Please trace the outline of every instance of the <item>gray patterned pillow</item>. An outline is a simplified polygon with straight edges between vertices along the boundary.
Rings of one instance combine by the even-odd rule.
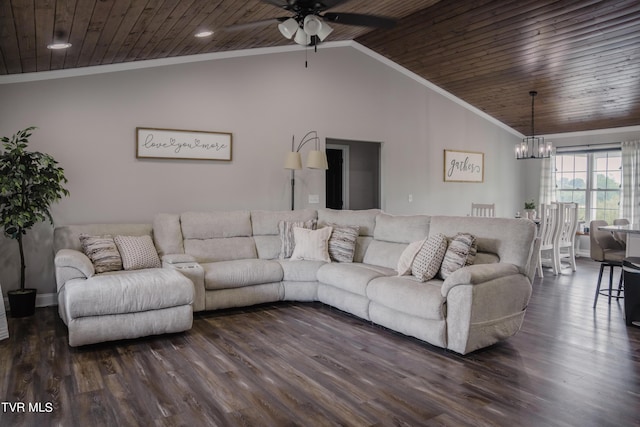
[[[328,223],[327,226],[334,228],[328,243],[328,250],[331,260],[337,262],[341,262],[352,263],[354,258],[357,239],[359,232],[359,226],[344,226]]]
[[[316,220],[309,220],[307,221],[280,221],[278,225],[279,233],[281,241],[281,248],[279,258],[284,259],[291,257],[295,247],[295,242],[293,230],[294,227],[298,227],[312,230],[316,228]]]
[[[447,248],[447,239],[445,235],[441,233],[438,233],[428,238],[417,253],[412,264],[412,275],[422,282],[427,281],[435,277],[439,270]]]
[[[445,279],[453,272],[467,265],[472,264],[477,250],[476,247],[476,238],[472,234],[466,233],[457,233],[450,242],[446,251],[440,270],[440,277]]]
[[[134,270],[148,268],[158,268],[162,266],[156,249],[150,236],[145,234],[144,236],[116,236],[114,240],[121,254],[124,270]]]
[[[82,233],[79,237],[83,253],[90,259],[94,266],[95,272],[99,274],[105,272],[123,270],[122,260],[113,238],[109,235],[101,236],[93,236]]]

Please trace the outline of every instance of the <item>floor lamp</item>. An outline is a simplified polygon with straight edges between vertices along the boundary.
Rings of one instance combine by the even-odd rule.
[[[295,170],[302,169],[302,165],[300,151],[304,145],[313,140],[315,144],[315,149],[309,152],[307,159],[307,168],[327,170],[328,166],[326,155],[326,152],[320,150],[320,140],[317,135],[317,131],[309,131],[302,139],[296,149],[295,144],[295,136],[292,136],[291,152],[288,152],[285,161],[284,169],[291,169],[291,210],[294,210],[295,178]]]

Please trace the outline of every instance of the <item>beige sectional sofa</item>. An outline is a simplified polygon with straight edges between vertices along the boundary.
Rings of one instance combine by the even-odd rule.
[[[344,211],[320,210],[281,211],[190,212],[157,215],[151,227],[155,245],[163,263],[163,271],[178,272],[193,284],[191,294],[193,311],[212,310],[280,301],[319,301],[364,319],[461,354],[485,347],[515,334],[520,328],[531,293],[531,285],[535,264],[535,225],[529,220],[415,215],[409,216],[393,216],[377,210]],[[398,276],[396,270],[398,261],[408,244],[438,233],[453,237],[458,231],[476,235],[478,253],[473,264],[457,270],[444,280],[438,278],[421,283],[411,276]],[[317,229],[326,226],[357,226],[359,230],[353,263],[281,259],[280,221],[304,221],[317,220]],[[82,254],[68,241],[63,242],[61,236],[77,235],[79,231],[72,226],[55,231],[57,249],[56,264],[61,316],[69,328],[71,345],[72,329],[87,320],[71,313],[68,287],[79,281],[92,281],[102,275],[78,274],[69,261],[70,250],[77,259]],[[83,317],[95,317],[94,322],[112,323],[104,314],[86,316],[83,312]],[[121,336],[112,333],[107,339],[131,338],[130,331],[121,331]],[[76,346],[88,342],[76,338],[86,333],[73,333]],[[120,271],[112,276],[132,274]],[[142,328],[136,332],[146,334],[147,330]],[[147,316],[154,317],[154,307]],[[113,323],[117,331],[122,325]]]

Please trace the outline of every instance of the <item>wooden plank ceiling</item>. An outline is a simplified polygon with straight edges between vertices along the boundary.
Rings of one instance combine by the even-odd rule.
[[[329,11],[375,14],[398,19],[398,25],[392,30],[373,30],[363,27],[332,24],[335,30],[326,41],[354,40],[394,61],[524,134],[531,134],[531,89],[539,92],[535,102],[535,134],[545,134],[640,125],[640,2],[636,0],[466,0],[350,0]],[[274,24],[241,31],[224,31],[230,25],[285,16],[289,13],[267,2],[223,0],[0,0],[0,75],[20,74],[215,52],[293,44],[281,35]],[[51,51],[45,47],[58,37],[74,45],[66,51]],[[192,36],[203,28],[216,31],[211,38],[199,39]]]

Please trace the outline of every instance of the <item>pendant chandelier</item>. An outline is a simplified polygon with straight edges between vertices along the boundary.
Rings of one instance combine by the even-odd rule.
[[[521,143],[517,144],[515,150],[515,155],[516,159],[534,159],[549,158],[552,150],[552,146],[550,142],[545,144],[544,137],[536,137],[534,129],[534,102],[537,91],[530,91],[529,94],[531,97],[531,135],[524,138]]]

